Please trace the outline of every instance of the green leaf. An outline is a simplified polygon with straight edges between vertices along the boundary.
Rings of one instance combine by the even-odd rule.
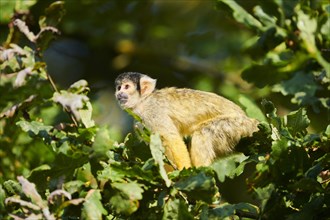
[[[164,153],[165,151],[162,145],[162,143],[159,134],[152,134],[150,137],[150,148],[152,156],[159,167],[159,171],[161,176],[165,182],[165,183],[168,188],[171,184],[171,182],[167,175],[164,165]]]
[[[60,33],[58,29],[53,27],[44,27],[43,29],[42,27],[36,38],[36,46],[37,44],[38,51],[43,52],[47,49],[51,41],[55,39],[57,35],[61,34]]]
[[[19,122],[15,123],[21,127],[23,131],[28,132],[29,132],[30,135],[35,136],[33,135],[39,136],[43,138],[49,138],[49,134],[47,133],[54,127],[45,125],[43,123],[35,121],[27,122],[29,121],[17,121]]]
[[[329,138],[330,136],[330,125],[328,125],[325,131],[325,133]]]
[[[89,190],[85,198],[85,201],[83,205],[82,215],[84,219],[102,220],[102,215],[107,215],[107,211],[104,208],[101,201],[102,197],[101,196],[100,190],[96,190],[92,189],[90,190]]]
[[[32,67],[28,67],[18,72],[16,79],[14,83],[14,87],[20,87],[24,85],[25,85],[27,76],[32,74]]]
[[[190,198],[197,200],[202,200],[210,204],[211,203],[213,198],[218,191],[217,187],[215,182],[214,175],[211,169],[208,169],[205,168],[201,169],[194,169],[184,170],[180,172],[180,179],[175,183],[174,187],[179,190],[185,192],[188,196]]]
[[[34,5],[37,1],[38,0],[32,0],[28,1],[22,0],[18,0],[16,1],[0,1],[0,6],[1,10],[0,17],[0,22],[4,24],[7,23],[9,23],[15,14],[16,11],[20,11],[22,13],[28,13],[30,7]]]
[[[210,210],[209,211],[208,215],[208,219],[214,220],[219,219],[225,219],[229,217],[233,217],[231,218],[228,219],[234,219],[233,216],[234,216],[235,212],[235,207],[232,205],[227,203],[223,203],[225,204],[222,204],[218,207],[214,209]]]
[[[52,161],[52,165],[51,169],[48,169],[47,166],[41,168],[33,171],[29,177],[29,180],[34,182],[37,185],[38,189],[42,191],[47,189],[50,185],[56,186],[58,184],[63,184],[63,182],[72,179],[77,168],[82,166],[89,161],[87,155],[83,156],[82,155],[76,158],[70,157],[59,152],[57,152],[56,157],[54,161]]]
[[[3,188],[1,183],[0,185],[0,211],[2,214],[5,210],[5,203],[4,203],[7,196],[4,189]]]
[[[36,38],[36,37],[33,32],[31,32],[25,22],[19,19],[15,19],[13,24],[21,31],[19,32],[22,32],[27,38],[29,40],[32,42],[35,42]]]
[[[114,143],[110,138],[108,129],[104,127],[101,127],[97,132],[95,136],[95,140],[92,146],[95,155],[96,154],[98,156],[105,156],[108,151],[113,148],[113,145]]]
[[[259,216],[259,211],[258,207],[248,203],[244,203],[232,204],[225,203],[220,205],[216,208],[215,209],[209,210],[209,219],[227,219],[227,217],[232,217],[237,214],[242,215],[244,212],[244,216],[249,216],[252,218],[257,218],[258,214]]]
[[[64,189],[69,193],[72,195],[72,194],[81,192],[83,190],[86,183],[80,180],[74,180],[72,181],[71,181],[64,183]]]
[[[260,202],[260,209],[263,211],[265,208],[267,204],[275,190],[275,188],[274,184],[268,184],[268,185],[264,187],[260,187],[254,188],[254,191],[257,198]]]
[[[126,195],[129,200],[141,200],[142,198],[142,194],[144,190],[142,189],[141,184],[139,184],[135,182],[130,182],[128,183],[112,183],[111,186],[116,189],[117,189]]]
[[[267,68],[271,71],[271,69],[275,69],[278,71],[271,73],[275,75],[276,72],[280,73],[282,74],[278,76],[284,76],[283,72],[280,67],[286,66],[281,59],[281,56],[278,55],[279,51],[276,53],[273,52],[275,48],[278,50],[284,50],[281,48],[285,48],[285,44],[283,42],[285,37],[285,33],[283,33],[283,30],[277,27],[269,27],[267,30],[263,31],[255,42],[250,46],[246,48],[245,52],[250,55],[253,60],[257,60],[261,58],[267,57],[267,61],[262,65]],[[255,68],[254,70],[263,71],[259,68]],[[279,62],[278,59],[282,61],[283,62]],[[261,75],[261,72],[257,73]],[[264,74],[268,74],[265,71]],[[266,80],[268,79],[264,79],[262,80]]]
[[[323,35],[327,37],[330,38],[329,35],[330,37],[330,27],[329,29],[330,25],[330,19],[328,16],[327,20],[323,25],[320,30]],[[327,39],[329,40],[330,40],[330,39]]]
[[[233,16],[237,22],[239,22],[246,25],[247,26],[257,30],[261,30],[263,29],[263,25],[236,2],[231,0],[218,0],[219,4],[221,2],[225,4],[230,7],[233,12]]]
[[[301,10],[300,10],[298,11],[297,12],[297,26],[300,31],[300,35],[299,35],[303,42],[302,46],[304,46],[310,56],[318,61],[320,65],[322,65],[325,70],[328,77],[330,77],[330,63],[326,60],[325,60],[316,46],[315,33],[317,29],[317,21],[315,17],[312,17],[306,14]]]
[[[70,110],[70,112],[72,112],[76,119],[80,120],[81,116],[80,115],[79,110],[82,109],[89,100],[89,98],[88,97],[84,95],[71,93],[63,90],[60,92],[55,92],[53,96],[53,101],[60,104],[66,109]]]
[[[116,182],[118,181],[119,182],[126,178],[135,179],[147,182],[150,184],[158,185],[160,180],[161,182],[161,177],[158,175],[154,175],[154,173],[149,169],[145,169],[139,165],[135,165],[131,166],[130,164],[122,163],[115,163],[107,164],[103,162],[100,164],[103,166],[103,170],[99,170],[97,176],[99,180]],[[149,161],[152,160],[151,158]]]
[[[11,196],[12,195],[21,194],[23,193],[21,185],[17,182],[12,180],[8,180],[3,183],[3,186],[7,194],[7,195]]]
[[[307,128],[310,122],[310,121],[307,116],[306,111],[305,109],[300,108],[300,109],[294,112],[292,112],[286,116],[286,124],[290,132],[293,136],[294,136],[298,135],[296,134],[302,132],[306,132],[306,128]]]
[[[70,86],[68,90],[69,92],[79,94],[83,93],[87,91],[89,91],[88,82],[85,80],[80,80],[78,81],[77,81]]]
[[[112,183],[111,186],[115,189],[117,189],[114,195],[114,196],[111,197],[110,202],[111,207],[115,210],[116,213],[118,213],[126,215],[130,215],[136,211],[138,211],[137,210],[139,206],[139,202],[142,198],[142,194],[144,190],[142,189],[141,185],[135,182],[131,182],[127,183]]]
[[[113,196],[111,198],[109,202],[110,202],[110,205],[114,212],[119,214],[126,215],[130,215],[135,212],[138,208],[139,203],[134,203],[126,198],[126,195],[124,195],[119,192],[115,192]],[[137,202],[135,199],[134,202]]]
[[[315,49],[315,43],[314,34],[316,30],[317,26],[317,22],[315,18],[311,18],[310,16],[306,14],[301,10],[300,9],[297,13],[298,20],[297,22],[297,26],[300,31],[301,31],[300,35],[307,45],[306,45],[309,52],[316,52],[308,49]]]
[[[216,173],[220,182],[224,182],[226,177],[233,178],[236,176],[240,175],[244,170],[245,163],[244,161],[249,157],[247,157],[242,154],[235,154],[224,158],[222,158],[215,162],[212,166]]]
[[[245,96],[240,94],[239,99],[240,104],[244,106],[246,110],[247,115],[252,118],[254,118],[260,121],[266,121],[266,118],[261,110],[255,103]]]
[[[281,118],[277,116],[277,110],[273,104],[273,103],[267,100],[263,99],[261,104],[264,108],[265,113],[268,120],[271,126],[272,131],[272,135],[271,136],[273,140],[277,140],[280,139],[280,132],[285,133],[286,131],[287,130],[283,129],[283,122]]]
[[[264,25],[268,27],[275,26],[276,26],[277,18],[266,13],[260,5],[258,5],[253,8],[254,13]]]
[[[42,27],[53,26],[57,26],[65,14],[64,1],[57,1],[53,3],[45,9],[45,16],[41,16],[41,17],[39,20],[39,25],[42,29]]]
[[[183,200],[181,199],[174,198],[170,198],[166,203],[164,209],[164,214],[162,219],[165,220],[185,220],[194,219],[192,215],[189,212],[187,206]]]
[[[123,168],[119,165],[118,164],[119,170],[120,171],[116,171],[116,169],[112,169],[112,166],[116,165],[114,164],[116,163],[112,163],[111,165],[102,161],[100,163],[103,167],[103,169],[98,171],[97,174],[97,179],[101,181],[110,181],[108,180],[115,181],[121,181],[124,177],[125,175],[121,172],[121,168]]]
[[[273,142],[272,147],[272,152],[271,154],[273,158],[277,160],[277,159],[281,159],[283,155],[287,153],[287,149],[289,145],[288,140],[284,138],[283,139],[277,140]]]
[[[291,79],[283,81],[283,82],[274,86],[273,91],[277,92],[281,92],[284,96],[291,95],[293,96],[292,100],[292,103],[296,103],[304,106],[311,105],[316,112],[320,111],[319,110],[317,97],[315,95],[317,92],[321,90],[321,88],[317,83],[313,74],[311,74],[300,72],[296,72]]]
[[[17,178],[20,183],[22,187],[22,189],[25,195],[31,199],[33,203],[37,205],[41,208],[48,208],[46,202],[42,200],[42,198],[39,194],[36,189],[35,184],[31,183],[26,179],[22,176],[18,176]]]

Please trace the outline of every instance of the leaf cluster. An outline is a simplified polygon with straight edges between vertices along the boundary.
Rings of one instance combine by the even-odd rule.
[[[323,110],[329,111],[330,65],[330,27],[330,15],[329,10],[330,6],[327,1],[287,1],[283,0],[277,1],[258,1],[251,7],[245,7],[235,1],[227,0],[217,0],[217,8],[229,14],[238,22],[255,32],[254,36],[245,47],[245,53],[253,59],[253,63],[246,68],[242,73],[242,78],[260,88],[262,88],[270,86],[273,92],[278,92],[285,96],[289,96],[292,103],[302,106],[310,106],[314,111],[318,113]]]

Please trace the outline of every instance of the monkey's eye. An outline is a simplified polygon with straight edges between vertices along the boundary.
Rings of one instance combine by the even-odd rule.
[[[124,88],[127,89],[130,87],[127,83]]]
[[[121,86],[118,86],[117,88],[118,92],[121,88]]]

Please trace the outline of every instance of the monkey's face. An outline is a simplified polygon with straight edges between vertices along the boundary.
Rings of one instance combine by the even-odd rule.
[[[116,90],[115,95],[118,102],[123,109],[134,108],[134,106],[138,103],[139,99],[140,99],[138,90],[137,89],[137,85],[135,85],[132,81],[126,80],[125,80],[118,84],[116,86]]]

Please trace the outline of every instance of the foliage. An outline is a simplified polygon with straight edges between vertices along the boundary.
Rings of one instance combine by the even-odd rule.
[[[316,111],[329,110],[329,97],[325,95],[329,89],[329,63],[326,51],[330,44],[327,26],[329,22],[329,4],[293,1],[289,4],[285,1],[269,1],[266,6],[261,3],[253,8],[253,13],[234,1],[218,0],[218,8],[233,15],[234,19],[255,31],[259,36],[245,52],[256,60],[243,73],[244,78],[258,86],[269,86],[276,92],[292,96],[292,102],[301,105],[299,109],[280,117],[273,102],[262,100],[263,111],[243,95],[239,100],[250,115],[261,120],[258,131],[250,138],[243,139],[237,148],[242,152],[220,160],[211,167],[193,168],[165,173],[165,167],[169,165],[164,156],[160,139],[157,134],[150,134],[139,128],[136,135],[128,134],[123,143],[119,143],[109,135],[109,128],[98,126],[92,118],[93,107],[88,94],[90,90],[85,80],[78,81],[65,90],[59,90],[47,70],[43,55],[51,40],[60,33],[56,27],[65,13],[63,2],[54,2],[45,11],[45,16],[40,17],[38,34],[32,33],[24,20],[17,19],[12,22],[12,28],[6,43],[14,41],[14,36],[25,36],[29,46],[22,47],[14,43],[7,44],[1,49],[0,102],[0,168],[0,217],[50,219],[73,218],[100,219],[104,218],[119,219],[222,219],[229,218],[276,219],[283,217],[290,219],[323,219],[327,217],[329,206],[329,167],[330,125],[319,134],[307,132],[311,121],[306,110],[309,104]],[[255,167],[254,174],[247,179],[248,188],[255,198],[255,202],[251,203],[244,201],[232,204],[226,201],[219,192],[223,183],[244,173],[248,164]],[[137,148],[144,152],[139,154]]]
[[[261,3],[252,8],[253,14],[248,13],[245,9],[234,1],[228,0],[218,0],[219,8],[224,4],[229,7],[232,12],[234,18],[239,22],[253,29],[258,35],[246,49],[246,53],[254,59],[254,63],[244,70],[242,74],[243,78],[259,87],[273,86],[273,91],[282,93],[285,96],[292,96],[291,102],[304,106],[311,106],[315,112],[320,112],[321,107],[329,111],[329,95],[328,91],[330,87],[329,81],[330,75],[329,52],[330,44],[330,21],[329,14],[330,4],[324,1],[307,1],[300,3],[300,1],[272,1],[265,3]]]

